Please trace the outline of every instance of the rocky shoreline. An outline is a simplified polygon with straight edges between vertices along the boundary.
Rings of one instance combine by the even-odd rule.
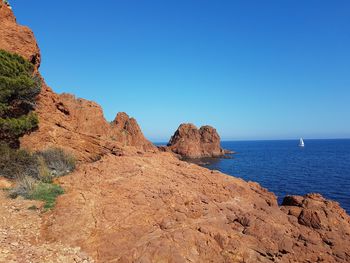
[[[255,183],[246,181],[179,160],[172,152],[188,157],[204,157],[223,156],[225,152],[220,145],[220,138],[214,128],[207,126],[198,129],[192,124],[181,125],[164,151],[160,151],[144,137],[136,120],[123,113],[119,113],[112,125],[104,119],[102,109],[98,104],[66,94],[56,94],[42,80],[42,89],[36,111],[39,118],[39,129],[21,139],[21,147],[31,150],[40,150],[52,146],[58,146],[73,154],[79,162],[77,170],[68,176],[61,177],[57,181],[65,190],[65,194],[59,197],[55,209],[46,213],[32,212],[27,209],[32,203],[20,199],[6,200],[1,192],[2,210],[0,224],[1,237],[0,260],[7,262],[41,262],[175,262],[350,262],[350,216],[335,202],[324,199],[320,194],[309,194],[305,196],[287,196],[279,207],[275,195]],[[11,9],[0,0],[0,49],[16,53],[31,61],[38,72],[40,64],[40,51],[33,34],[29,28],[18,25]],[[21,230],[25,237],[17,234]]]

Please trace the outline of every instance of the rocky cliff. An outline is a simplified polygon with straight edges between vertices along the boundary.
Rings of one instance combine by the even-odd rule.
[[[101,108],[95,103],[64,94],[59,96],[44,84],[38,103],[37,111],[40,121],[39,130],[23,138],[22,145],[30,149],[37,149],[51,145],[64,148],[74,153],[81,161],[76,171],[68,176],[62,177],[58,181],[64,188],[66,193],[58,198],[57,205],[53,211],[44,213],[30,212],[27,208],[29,204],[22,200],[7,202],[0,194],[0,199],[7,204],[1,207],[0,228],[0,262],[93,262],[124,262],[350,262],[350,217],[339,205],[316,194],[286,197],[282,206],[278,206],[276,197],[256,183],[249,182],[178,160],[170,153],[158,152],[152,144],[145,139],[135,120],[120,112],[111,124],[105,121]],[[38,67],[40,63],[40,55],[33,35],[28,28],[18,26],[10,9],[0,2],[0,48],[19,53]],[[222,150],[216,147],[208,149],[218,153]],[[205,127],[202,134],[208,134]]]
[[[35,65],[37,70],[39,68],[41,60],[40,51],[34,36],[33,32],[27,27],[18,25],[11,9],[7,5],[0,1],[0,48],[10,52],[19,54],[28,60]]]
[[[174,134],[171,138],[167,146],[171,151],[184,157],[191,158],[214,157],[219,157],[225,155],[225,150],[221,148],[220,141],[220,137],[217,132],[213,127],[209,126],[203,126],[198,129],[195,125],[188,123],[190,124],[181,124]]]
[[[78,99],[71,95],[67,94],[56,94],[48,87],[42,78],[42,91],[38,98],[36,111],[39,117],[39,129],[31,134],[30,136],[26,136],[21,139],[21,146],[31,150],[38,150],[53,146],[59,146],[72,153],[78,160],[85,161],[93,161],[98,159],[106,153],[110,153],[121,154],[123,146],[134,146],[143,151],[157,151],[156,147],[144,137],[135,119],[129,117],[124,113],[118,114],[114,122],[111,124],[105,120],[101,107],[96,103],[82,99]],[[11,9],[1,1],[0,6],[0,48],[10,52],[16,53],[27,59],[34,64],[37,71],[40,65],[41,58],[39,49],[33,33],[29,28],[17,24],[16,19]]]

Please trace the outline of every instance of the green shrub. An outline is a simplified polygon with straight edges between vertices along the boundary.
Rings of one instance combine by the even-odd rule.
[[[54,177],[62,176],[72,172],[75,168],[75,158],[61,149],[55,148],[49,149],[32,154],[26,150],[18,149],[11,149],[7,144],[0,144],[0,175],[8,179],[21,179],[26,177],[30,177],[42,181],[46,183],[50,183]]]
[[[64,193],[64,190],[58,185],[53,184],[49,183],[45,183],[37,181],[31,178],[24,178],[18,182],[16,187],[9,192],[9,196],[12,198],[17,198],[15,197],[21,196],[27,199],[43,201],[45,202],[44,209],[50,209],[54,207],[56,199],[58,196]]]
[[[0,140],[8,143],[13,147],[18,147],[19,143],[18,138],[38,127],[38,117],[32,112],[35,108],[36,98],[40,92],[41,88],[41,82],[39,77],[34,74],[34,66],[29,62],[23,58],[15,54],[12,54],[2,50],[0,50]]]
[[[19,180],[30,177],[34,179],[39,179],[40,177],[38,157],[24,150],[15,150],[10,148],[6,145],[0,143],[0,175],[8,179],[15,179]]]
[[[34,70],[34,66],[32,64],[22,57],[16,54],[10,53],[4,50],[0,50],[0,61],[1,65],[0,70],[0,75],[3,76],[8,77],[19,76],[27,74],[27,75],[31,74]]]
[[[62,150],[57,148],[50,149],[32,154],[28,151],[10,148],[7,144],[0,144],[0,176],[10,179],[14,179],[17,181],[15,187],[9,191],[9,197],[14,198],[21,196],[25,198],[30,199],[45,201],[45,209],[50,209],[54,206],[56,197],[61,194],[63,194],[63,189],[59,186],[52,183],[54,177],[61,176],[73,171],[75,168],[75,161],[73,157]]]
[[[58,196],[64,193],[64,191],[59,185],[44,183],[38,183],[31,192],[28,197],[30,199],[44,201],[45,203],[44,208],[46,209],[50,209],[54,207],[56,199]]]
[[[37,155],[41,157],[44,161],[52,177],[62,176],[67,174],[71,172],[75,169],[75,161],[74,157],[69,154],[58,148],[51,148],[37,153]]]
[[[36,114],[32,112],[29,113],[29,114],[21,116],[18,118],[0,118],[0,138],[7,141],[11,141],[22,136],[27,133],[35,129],[38,125],[38,119]]]

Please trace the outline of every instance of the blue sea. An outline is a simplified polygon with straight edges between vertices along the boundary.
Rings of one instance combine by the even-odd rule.
[[[222,142],[222,147],[237,152],[237,154],[232,155],[232,159],[211,159],[206,167],[220,171],[247,180],[259,182],[264,187],[276,194],[280,203],[285,195],[302,195],[313,192],[321,193],[325,197],[339,202],[342,207],[350,214],[350,139],[339,139],[337,140],[304,140],[305,147],[298,147],[299,141],[295,140],[273,141],[242,141]]]
[[[233,154],[231,159],[208,159],[204,160],[206,168],[218,170],[227,174],[242,178],[247,181],[254,181],[259,183],[270,191],[274,192],[280,203],[285,195],[301,195],[314,192],[320,193],[325,197],[337,201],[350,215],[350,139],[324,140],[310,140],[304,139],[305,147],[298,147],[299,140],[263,141],[226,141],[221,143],[223,148],[237,152],[237,154]]]

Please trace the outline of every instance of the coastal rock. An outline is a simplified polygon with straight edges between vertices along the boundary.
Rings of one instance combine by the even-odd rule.
[[[209,126],[202,126],[199,130],[195,125],[191,124],[181,124],[174,134],[171,138],[167,146],[171,151],[184,157],[191,158],[213,157],[217,157],[224,156],[228,151],[221,148],[220,143],[220,137],[217,132],[213,127]]]
[[[119,112],[114,120],[111,125],[112,127],[112,134],[116,137],[117,141],[127,146],[136,146],[146,151],[149,150],[154,150],[155,148],[144,136],[137,122],[134,118],[130,118],[125,112]]]
[[[104,119],[102,108],[97,104],[91,101],[76,98],[72,95],[68,94],[56,94],[43,82],[42,92],[39,96],[36,109],[39,119],[39,129],[21,138],[21,147],[33,150],[41,150],[50,147],[60,147],[71,153],[80,161],[95,161],[105,154],[110,153],[123,152],[123,146],[132,146],[141,151],[157,151],[156,147],[144,137],[135,119],[130,119],[125,113],[117,115],[125,117],[123,125],[117,125],[115,120],[112,124]]]
[[[302,203],[304,199],[302,196],[288,196],[284,197],[284,198],[282,202],[282,206],[300,206],[298,207],[302,206]]]
[[[75,97],[69,94],[56,94],[48,87],[42,78],[42,89],[37,101],[36,113],[38,114],[39,122],[39,128],[34,132],[21,138],[21,147],[31,150],[41,150],[50,147],[60,147],[71,153],[80,161],[93,161],[97,160],[107,153],[111,153],[122,152],[122,146],[132,146],[142,151],[157,151],[157,148],[144,137],[135,119],[130,119],[125,113],[119,114],[115,121],[111,124],[104,118],[102,109],[99,105],[93,102]],[[12,11],[7,5],[0,1],[0,49],[19,54],[33,63],[37,69],[40,65],[40,51],[36,41],[32,32],[29,28],[18,25]]]
[[[66,94],[56,95],[43,81],[43,88],[38,99],[39,130],[21,139],[22,147],[36,150],[51,146],[60,147],[72,152],[80,161],[76,171],[55,181],[64,188],[65,194],[58,197],[55,209],[41,214],[39,201],[17,200],[8,199],[3,191],[0,192],[0,262],[249,262],[350,262],[350,216],[335,202],[330,201],[317,194],[286,198],[282,206],[278,206],[275,195],[253,182],[249,182],[189,163],[181,161],[170,152],[159,152],[143,135],[135,120],[120,112],[111,124],[105,120],[100,106],[95,103]],[[191,125],[185,125],[173,135],[169,148],[185,156],[196,157],[221,155],[220,139],[214,128],[205,126],[199,129]],[[16,52],[31,60],[36,43],[34,38],[22,39],[22,27],[16,27],[11,10],[0,2],[0,24],[6,40],[1,39],[0,48]],[[38,60],[33,60],[34,65],[38,66]]]
[[[96,162],[81,165],[73,174],[59,179],[59,183],[65,188],[66,194],[59,197],[56,209],[46,217],[42,235],[47,241],[54,242],[60,241],[67,246],[79,246],[97,262],[185,262],[189,261],[196,262],[350,262],[350,255],[348,249],[350,245],[350,218],[337,203],[329,201],[318,195],[308,195],[302,198],[303,206],[278,206],[276,197],[257,183],[249,182],[179,160],[172,153],[160,152],[158,153],[147,153],[141,156],[130,155],[118,157],[106,155]],[[289,209],[294,207],[300,209],[301,216],[288,213]]]
[[[0,48],[7,51],[18,54],[25,58],[33,64],[37,70],[40,66],[41,58],[40,51],[36,41],[33,33],[28,27],[22,26],[17,24],[16,19],[10,7],[1,1],[0,2]]]

